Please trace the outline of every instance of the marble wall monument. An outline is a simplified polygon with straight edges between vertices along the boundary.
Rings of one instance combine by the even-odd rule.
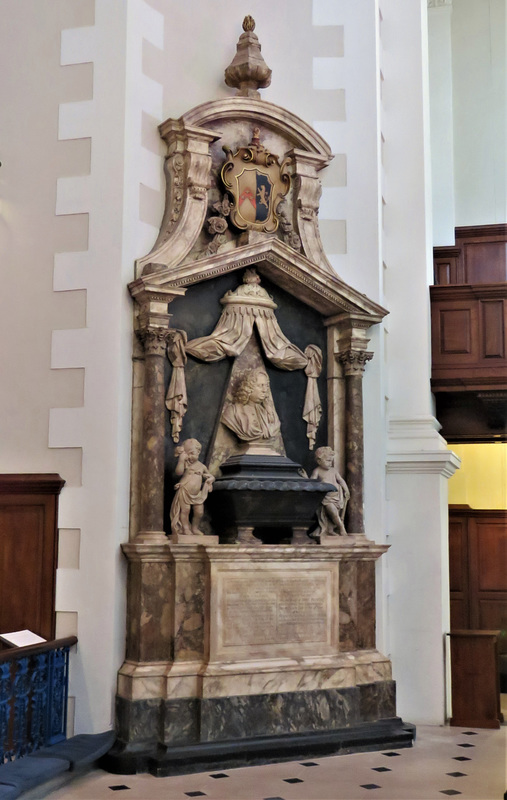
[[[320,171],[333,159],[327,144],[316,131],[289,111],[260,99],[259,89],[268,85],[272,74],[264,62],[252,17],[247,17],[226,80],[236,96],[206,103],[159,126],[166,145],[167,206],[153,251],[137,261],[135,279],[129,286],[135,307],[135,334],[131,538],[122,548],[128,562],[127,645],[117,689],[117,743],[105,761],[111,772],[150,771],[157,775],[314,754],[411,745],[412,732],[397,716],[390,662],[375,647],[375,561],[387,550],[364,531],[362,377],[370,358],[368,330],[388,312],[339,279],[328,262],[319,236]]]

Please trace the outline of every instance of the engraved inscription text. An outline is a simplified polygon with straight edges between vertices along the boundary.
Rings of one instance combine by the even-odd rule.
[[[329,573],[322,572],[317,575],[302,574],[273,576],[260,573],[240,576],[223,575],[223,646],[285,644],[302,642],[309,643],[324,643],[329,640],[331,619]]]

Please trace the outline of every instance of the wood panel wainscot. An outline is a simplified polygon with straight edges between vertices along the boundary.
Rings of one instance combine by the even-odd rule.
[[[432,323],[432,389],[436,398],[436,415],[442,426],[442,435],[450,442],[474,442],[507,441],[507,225],[488,225],[455,228],[455,245],[450,247],[438,247],[434,249],[434,286],[430,287]]]
[[[507,284],[456,285],[430,287],[432,315],[432,387],[435,392],[468,390],[483,391],[507,388]]]
[[[58,497],[65,482],[58,474],[2,474],[0,478],[0,633],[28,629],[48,640],[55,639],[55,591],[57,548],[57,523]]]
[[[503,720],[500,705],[500,693],[498,663],[498,630],[457,630],[449,634],[451,647],[452,715],[450,722],[451,726],[486,728],[499,728]]]
[[[462,629],[499,630],[498,645],[500,653],[507,653],[507,510],[476,510],[466,506],[449,506],[449,540],[451,631]]]
[[[455,246],[439,247],[434,248],[434,285],[476,284],[481,283],[503,283],[507,281],[507,224],[493,225],[460,227],[455,229]]]

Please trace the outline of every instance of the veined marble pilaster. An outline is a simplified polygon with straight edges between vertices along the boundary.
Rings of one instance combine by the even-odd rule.
[[[329,385],[328,397],[330,426],[329,439],[337,451],[339,464],[344,471],[344,477],[350,492],[350,498],[347,508],[345,526],[349,534],[364,534],[364,446],[362,380],[366,364],[374,356],[367,348],[369,340],[366,334],[372,322],[364,315],[356,314],[327,318],[326,323],[328,330],[328,346],[330,363],[328,367]],[[345,426],[345,439],[343,448],[339,446],[340,438],[340,423]]]
[[[364,493],[363,489],[364,477],[364,445],[362,380],[366,362],[374,356],[370,352],[349,350],[339,355],[339,359],[343,366],[345,375],[346,429],[346,482],[349,488],[350,494],[346,517],[346,528],[351,533],[364,533]]]
[[[166,412],[165,404],[164,369],[167,346],[177,331],[170,329],[170,320],[171,316],[168,312],[168,305],[174,297],[184,295],[185,290],[175,289],[168,291],[164,289],[154,290],[146,287],[141,278],[130,285],[130,290],[139,307],[137,335],[143,346],[145,358],[143,399],[143,429],[141,446],[140,495],[140,529],[136,538],[140,541],[151,541],[163,543],[165,539],[163,528],[164,500],[164,437]]]

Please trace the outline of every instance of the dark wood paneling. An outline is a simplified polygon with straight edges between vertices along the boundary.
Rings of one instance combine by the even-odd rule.
[[[482,358],[495,358],[504,359],[506,350],[505,345],[505,317],[507,306],[506,302],[502,298],[497,300],[482,300],[479,305],[481,318],[481,337],[483,349]]]
[[[439,325],[440,329],[440,353],[443,355],[466,355],[473,356],[472,349],[472,342],[473,308],[469,307],[457,308],[441,308]]]
[[[503,282],[507,280],[506,259],[506,242],[502,240],[484,242],[480,240],[472,242],[465,242],[463,246],[464,251],[465,271],[465,282],[469,284]]]
[[[461,258],[462,253],[460,248],[452,247],[434,248],[434,283],[437,285],[459,284],[464,282],[463,266]]]
[[[430,287],[432,325],[432,388],[435,393],[447,391],[485,391],[505,388],[507,381],[507,343],[506,339],[507,301],[507,284],[483,285],[470,286],[438,286]]]
[[[487,599],[479,599],[478,605],[480,629],[497,629],[502,632],[499,638],[499,648],[501,652],[507,652],[507,604],[505,599],[505,595],[500,595],[497,599],[493,598]]]
[[[469,598],[468,583],[468,540],[467,521],[466,517],[453,516],[449,521],[449,559],[450,575],[451,629],[464,628],[468,627],[469,611],[468,602]]]
[[[451,507],[449,511],[449,553],[450,569],[451,629],[500,629],[499,647],[501,652],[507,652],[507,510],[476,510],[461,506]]]
[[[489,631],[476,631],[458,630],[450,634],[451,644],[452,715],[450,722],[452,726],[495,728],[499,728],[502,717],[500,709],[500,697],[498,667],[497,632],[493,630]]]
[[[459,629],[467,626],[466,625],[468,620],[468,613],[465,601],[464,599],[456,599],[451,596],[450,605],[450,614],[451,630]]]
[[[472,517],[469,523],[469,533],[474,554],[476,554],[477,578],[477,591],[502,591],[507,593],[507,527],[504,519],[493,517],[480,518]]]
[[[456,255],[446,254],[442,257],[434,256],[434,282],[438,285],[447,285],[461,283],[458,279],[459,269],[459,250]]]
[[[467,592],[468,588],[467,567],[468,562],[467,549],[467,521],[465,517],[461,518],[453,517],[449,522],[449,541],[450,563],[450,590],[453,592]]]
[[[507,440],[507,398],[500,394],[507,389],[507,224],[455,228],[455,246],[434,248],[434,286],[430,287],[432,326],[432,389],[436,396],[437,417],[442,426],[442,434],[450,442]],[[453,399],[443,397],[447,393],[454,393]]]
[[[507,281],[507,225],[487,225],[455,228],[455,246],[434,248],[434,281],[436,285],[459,284],[498,283]]]
[[[64,483],[58,475],[0,475],[0,632],[8,632],[27,628],[47,639],[53,639],[55,631],[54,603],[57,549],[57,515],[58,495]]]

